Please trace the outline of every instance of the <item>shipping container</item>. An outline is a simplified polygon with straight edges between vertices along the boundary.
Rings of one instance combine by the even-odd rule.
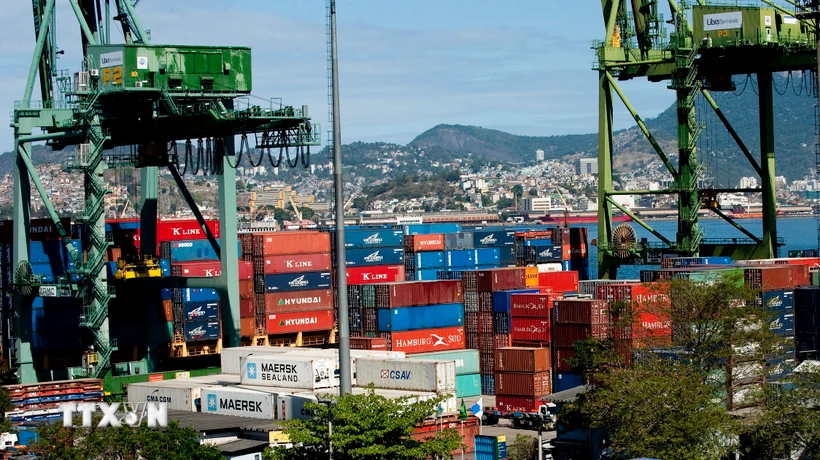
[[[522,289],[526,287],[525,272],[525,267],[518,267],[514,268],[504,268],[489,270],[481,270],[476,273],[476,289],[480,292],[492,292],[504,290],[509,290]]]
[[[240,337],[252,337],[256,335],[256,320],[255,316],[253,317],[240,317]]]
[[[462,295],[461,282],[456,280],[442,280],[438,281],[409,282],[399,283],[388,283],[375,285],[376,301],[376,306],[380,308],[391,308],[457,303],[462,303]]]
[[[334,326],[334,312],[331,310],[320,310],[318,311],[290,312],[268,313],[266,317],[266,325],[267,333],[272,335],[302,332],[323,331],[330,331]]]
[[[331,274],[328,270],[324,272],[316,272],[264,275],[265,291],[266,293],[279,292],[313,290],[322,290],[331,288]]]
[[[219,301],[215,302],[191,302],[183,303],[184,316],[183,320],[187,322],[209,322],[218,321],[219,317],[220,309]]]
[[[775,290],[771,291],[766,291],[758,294],[759,303],[762,299],[762,304],[772,310],[791,310],[794,306],[794,290]]]
[[[512,341],[541,342],[550,342],[550,324],[548,318],[522,318],[512,317],[510,321],[510,332]]]
[[[284,354],[300,356],[310,354],[313,356],[328,358],[338,357],[338,349],[322,349],[302,347],[258,346],[242,346],[238,347],[233,347],[223,348],[220,357],[220,365],[223,373],[231,375],[239,375],[240,371],[240,361],[250,355],[280,355]],[[370,356],[374,353],[379,356],[383,356],[393,358],[401,358],[405,356],[404,354],[399,352],[374,351],[365,353],[361,356]],[[351,357],[354,358],[360,355],[361,350],[351,350]]]
[[[493,292],[492,297],[493,312],[498,313],[511,313],[511,301],[510,297],[514,294],[537,294],[539,289],[519,289],[517,290],[513,290],[497,291]]]
[[[176,379],[154,382],[138,383],[128,384],[126,389],[127,399],[130,403],[166,403],[169,410],[173,410],[191,412],[196,412],[201,406],[200,396],[203,383],[189,379]]]
[[[349,338],[351,350],[370,350],[387,351],[387,339],[380,337],[354,337]]]
[[[476,266],[481,267],[491,267],[489,266],[497,267],[500,263],[500,252],[498,248],[480,248],[474,250],[475,254]]]
[[[776,316],[770,323],[769,329],[781,336],[794,336],[795,320],[795,314],[790,310],[781,310],[776,312]]]
[[[465,349],[465,336],[463,327],[453,327],[449,328],[432,329],[412,331],[385,333],[381,336],[389,336],[391,350],[396,351],[402,351],[409,354],[414,353],[422,353],[436,351]]]
[[[404,239],[404,247],[406,253],[414,253],[432,251],[445,251],[444,234],[429,234],[427,235],[407,235]]]
[[[240,260],[238,268],[238,278],[240,281],[247,280],[253,280],[253,263],[249,261],[244,261]]]
[[[415,270],[411,279],[408,279],[408,281],[434,281],[440,279],[439,276],[440,270]]]
[[[404,244],[404,234],[402,230],[379,229],[370,230],[362,229],[356,230],[345,230],[345,248],[352,249],[387,248],[402,248]]]
[[[555,272],[539,273],[539,286],[552,287],[554,292],[578,292],[578,284],[579,280],[578,273],[573,271],[557,271]]]
[[[559,371],[568,372],[572,370],[567,360],[574,357],[576,355],[576,351],[574,347],[569,348],[565,347],[554,347],[552,353],[552,365],[554,371]]]
[[[541,372],[530,373],[508,372],[495,372],[495,387],[497,395],[505,395],[524,396],[536,398],[550,394],[552,387],[550,379],[550,371],[545,371]]]
[[[413,265],[416,270],[425,269],[443,269],[445,266],[445,253],[441,251],[437,251],[433,252],[425,252],[412,254]]]
[[[405,281],[405,270],[403,265],[387,265],[386,266],[346,267],[347,284],[370,284]]]
[[[296,388],[312,390],[337,387],[339,383],[339,372],[338,361],[333,359],[279,355],[268,356],[262,355],[251,355],[246,357],[240,367],[241,371],[240,375],[241,383],[248,385],[273,386],[288,388]]]
[[[207,322],[186,322],[184,328],[186,342],[214,340],[219,339],[221,335],[220,321],[209,321]]]
[[[346,251],[346,267],[352,267],[387,265],[404,265],[404,250],[401,248],[374,248],[372,249],[351,249]]]
[[[379,388],[413,391],[429,391],[444,394],[455,394],[456,388],[456,380],[455,363],[451,361],[438,361],[413,359],[390,360],[370,358],[358,358],[356,371],[357,386],[366,386],[372,383]]]
[[[238,283],[239,285],[239,293],[240,299],[251,299],[255,298],[254,279],[240,279]]]
[[[280,255],[264,257],[264,274],[276,274],[293,273],[312,272],[329,271],[331,268],[331,256],[329,252],[324,253]]]
[[[70,258],[68,250],[62,240],[50,240],[48,241],[31,241],[29,244],[29,263],[33,265],[38,264],[49,264],[66,268]],[[82,256],[82,248],[80,240],[71,240],[70,244],[78,255]]]
[[[496,397],[496,403],[495,407],[502,413],[509,412],[537,412],[538,407],[544,403],[540,401],[540,398],[536,398],[524,396],[512,395],[504,395],[498,394]]]
[[[264,312],[270,314],[284,312],[298,312],[324,310],[329,310],[333,308],[334,304],[334,298],[331,289],[323,289],[319,290],[315,290],[284,292],[265,293],[265,299]]]
[[[426,359],[446,361],[455,361],[456,375],[479,374],[479,354],[478,350],[468,350],[464,350],[426,353],[413,354],[413,359]]]
[[[450,233],[444,235],[445,250],[468,250],[474,248],[473,241],[473,234],[461,232],[462,233]]]
[[[552,319],[554,324],[581,324],[592,325],[609,324],[610,320],[609,313],[609,306],[605,301],[580,299],[568,300],[556,300],[553,304],[552,313]]]
[[[495,395],[495,379],[494,375],[485,374],[481,374],[481,391],[482,395]]]
[[[582,375],[569,372],[556,372],[553,381],[553,392],[556,393],[578,387],[584,385]]]
[[[173,299],[178,302],[200,302],[219,301],[219,295],[215,289],[185,288],[175,289],[174,293],[177,295],[179,300]]]
[[[556,299],[560,300],[561,296],[557,294],[538,294],[514,294],[510,296],[510,312],[513,317],[550,318],[553,304]]]
[[[62,244],[61,237],[53,220],[49,218],[30,219],[29,232],[29,238],[31,242],[51,240],[57,240]],[[0,220],[0,244],[9,244],[13,243],[13,220]],[[67,232],[71,231],[71,218],[60,218],[60,222],[64,230]]]
[[[502,267],[514,267],[516,263],[515,250],[515,246],[504,246],[499,248],[499,265]]]
[[[434,234],[438,234],[459,233],[461,230],[461,225],[457,223],[430,223],[428,224],[416,224],[406,225],[404,228],[405,235]]]
[[[236,416],[271,420],[275,418],[276,409],[273,394],[239,388],[221,387],[206,387],[201,390],[202,413]]]
[[[512,348],[504,347],[495,350],[495,363],[494,367],[496,372],[540,372],[549,371],[550,367],[550,348]]]
[[[259,235],[254,235],[254,241],[253,256],[267,256],[297,254],[303,254],[330,253],[331,249],[330,244],[330,234],[325,232],[305,231],[281,231],[283,232],[267,233]]]
[[[598,294],[598,287],[600,286],[612,284],[633,284],[640,283],[642,280],[620,280],[599,279],[579,281],[579,287],[578,294],[591,295],[596,298]]]
[[[378,330],[382,332],[391,332],[451,327],[464,325],[464,314],[463,305],[459,303],[426,306],[408,307],[389,309],[378,309]]]
[[[32,348],[38,351],[75,350],[84,349],[81,335],[82,329],[78,327],[80,316],[83,312],[82,300],[71,297],[32,297],[31,301],[31,318]]]
[[[609,339],[612,335],[609,324],[565,324],[553,323],[551,326],[551,342],[553,347],[574,347],[575,341],[583,341],[592,338],[603,340]]]
[[[476,248],[483,247],[500,247],[505,246],[510,247],[514,247],[515,241],[515,231],[506,231],[502,230],[496,231],[488,231],[475,231],[473,234],[474,245]]]
[[[476,267],[477,265],[475,250],[449,250],[445,252],[445,266],[449,268],[461,268]]]
[[[767,291],[775,290],[790,289],[794,287],[793,282],[793,271],[791,267],[783,265],[772,265],[768,266],[744,267],[744,276],[746,284],[752,289]]]
[[[456,376],[456,398],[466,398],[480,396],[481,394],[481,383],[480,374],[476,373],[471,374],[459,375]]]

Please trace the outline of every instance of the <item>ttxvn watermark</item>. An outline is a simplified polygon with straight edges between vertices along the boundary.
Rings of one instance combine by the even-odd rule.
[[[140,426],[145,419],[147,426],[152,428],[161,427],[167,427],[168,423],[167,408],[167,403],[148,403],[144,402],[136,403],[125,402],[121,403],[81,403],[67,402],[59,405],[63,415],[63,427],[73,427],[73,418],[75,413],[82,413],[82,427],[92,428],[93,415],[98,412],[102,412],[102,418],[96,427],[118,427],[125,425],[133,427]]]

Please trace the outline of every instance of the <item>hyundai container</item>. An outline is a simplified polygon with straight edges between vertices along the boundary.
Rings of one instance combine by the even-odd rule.
[[[298,254],[270,256],[264,258],[264,266],[263,270],[264,274],[277,274],[326,271],[331,270],[331,256],[329,252],[324,253],[304,254]],[[261,271],[257,266],[257,272]]]
[[[332,329],[334,325],[334,312],[331,310],[319,310],[315,311],[294,312],[274,313],[268,313],[266,324],[267,333],[271,335],[302,332],[323,331],[328,331]]]
[[[378,309],[378,331],[391,332],[463,326],[464,322],[464,311],[462,303],[449,304],[383,309]]]
[[[323,272],[314,272],[264,275],[265,293],[310,290],[327,289],[331,287],[331,274],[328,270]]]
[[[378,388],[392,389],[412,391],[429,391],[444,394],[455,394],[456,382],[455,363],[451,361],[437,361],[413,359],[390,360],[369,358],[358,358],[356,377],[358,386],[366,386],[372,383]]]
[[[61,237],[52,219],[47,218],[30,219],[29,234],[29,238],[31,242],[54,240],[62,244]],[[0,244],[8,244],[13,243],[13,220],[0,220]],[[71,231],[71,218],[60,218],[61,223],[66,232]]]
[[[310,390],[337,387],[339,383],[339,374],[338,361],[332,359],[278,355],[271,356],[259,355],[249,355],[242,361],[240,377],[242,384],[251,385],[274,386],[288,388],[297,388]]]
[[[455,371],[458,376],[470,374],[479,374],[479,354],[478,350],[466,350],[436,352],[415,354],[413,356],[414,359],[427,359],[448,361],[451,360],[455,362]]]
[[[350,249],[346,251],[346,267],[352,267],[387,265],[404,265],[404,250],[400,248],[373,248],[371,249]]]
[[[385,248],[402,248],[404,244],[404,234],[402,230],[379,229],[370,230],[362,229],[357,230],[345,230],[345,248],[352,249]]]
[[[334,298],[331,289],[325,289],[321,290],[313,290],[269,293],[265,294],[265,300],[264,311],[267,313],[292,312],[303,311],[328,310],[332,309],[334,305]]]
[[[206,387],[201,390],[202,411],[203,413],[235,416],[273,420],[275,416],[274,396],[270,394],[246,389],[226,387]]]
[[[550,348],[506,348],[495,349],[495,372],[521,372],[528,373],[549,371],[550,367]]]
[[[404,248],[406,253],[414,253],[434,251],[444,251],[445,249],[444,234],[428,234],[426,235],[408,235],[404,237]]]

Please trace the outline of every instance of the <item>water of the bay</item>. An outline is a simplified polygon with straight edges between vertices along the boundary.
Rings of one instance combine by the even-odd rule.
[[[780,257],[786,257],[789,250],[808,249],[818,249],[818,219],[814,217],[795,217],[777,219],[777,236],[784,239],[785,245],[780,248]],[[700,226],[705,232],[704,238],[747,238],[744,234],[722,219],[700,220]],[[668,239],[674,242],[676,238],[677,220],[650,220],[649,225]],[[632,265],[619,267],[618,274],[618,279],[638,279],[640,270],[645,269],[657,268],[657,266],[646,266]],[[762,234],[762,221],[758,219],[746,219],[737,221],[746,229],[759,238]],[[589,258],[589,272],[590,278],[597,278],[597,249],[590,245]],[[638,224],[631,221],[630,225],[637,231],[638,239],[647,238],[649,242],[660,240]],[[597,224],[585,224],[577,226],[583,226],[588,228],[588,243],[597,238]]]

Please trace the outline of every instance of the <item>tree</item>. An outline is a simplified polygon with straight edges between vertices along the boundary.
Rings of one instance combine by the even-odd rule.
[[[519,184],[512,187],[512,192],[516,197],[520,197],[523,196],[524,191],[522,185]]]
[[[531,436],[518,434],[513,442],[507,446],[507,454],[509,460],[531,460],[536,457],[539,448],[537,439]]]
[[[128,460],[140,458],[151,459],[183,460],[194,458],[202,460],[221,460],[223,456],[217,447],[207,444],[200,444],[199,434],[190,427],[181,428],[177,422],[171,422],[167,428],[160,429],[148,428],[146,424],[134,428],[124,425],[117,428],[65,428],[60,424],[49,424],[41,426],[38,430],[39,439],[30,449],[48,460],[74,460],[97,459]],[[94,422],[95,427],[99,421],[98,417]],[[76,425],[80,425],[78,417]]]
[[[278,447],[269,449],[266,453],[266,458],[276,460],[308,460],[325,456],[329,445],[328,418],[332,420],[332,440],[333,458],[338,460],[423,459],[432,457],[452,458],[451,452],[462,447],[460,433],[452,429],[437,432],[424,442],[412,438],[411,434],[418,423],[432,416],[441,402],[445,400],[445,396],[423,401],[415,401],[408,396],[392,400],[376,394],[372,384],[364,395],[347,394],[338,398],[337,403],[329,408],[325,404],[305,403],[305,409],[313,411],[313,418],[306,420],[296,420],[285,422],[285,432],[293,444],[299,446],[289,449]]]
[[[537,197],[539,193],[537,189],[535,188],[531,188],[528,192],[529,196],[533,197]]]
[[[310,208],[306,206],[302,206],[301,208],[300,206],[300,211],[302,214],[303,219],[308,219],[308,220],[312,219],[315,215],[315,211]]]

